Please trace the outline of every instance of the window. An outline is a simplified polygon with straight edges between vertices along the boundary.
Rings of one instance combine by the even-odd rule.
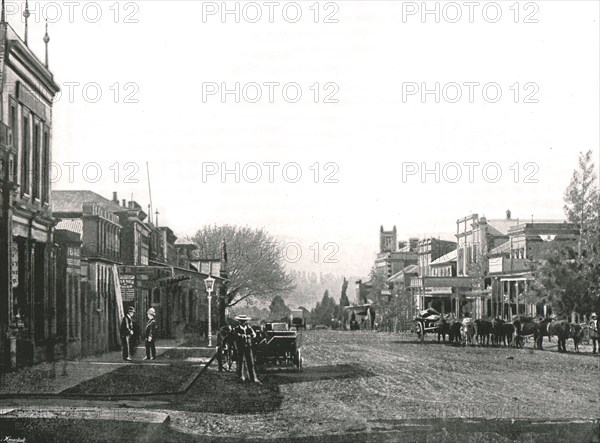
[[[49,203],[50,179],[49,180],[50,160],[49,135],[47,130],[44,130],[42,150],[43,148],[42,161],[42,203]]]
[[[18,152],[18,124],[17,103],[11,99],[10,104],[10,125],[12,132],[12,138],[10,141],[14,149]],[[13,167],[13,171],[14,177],[18,177],[18,157],[14,162]]]
[[[40,154],[40,132],[38,123],[34,123],[33,128],[33,148],[32,171],[32,198],[36,199],[40,199],[40,167],[41,163]]]
[[[30,130],[29,119],[29,115],[24,115],[22,121],[22,145],[21,168],[21,184],[22,188],[21,192],[28,194],[30,193],[30,136],[29,132]]]

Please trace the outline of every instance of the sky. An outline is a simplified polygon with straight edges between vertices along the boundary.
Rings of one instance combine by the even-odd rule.
[[[145,207],[149,201],[147,164],[149,168],[153,207],[160,212],[159,224],[169,226],[179,235],[192,234],[205,224],[234,224],[265,228],[285,245],[290,268],[354,276],[367,275],[377,251],[379,227],[397,226],[399,239],[432,235],[452,238],[458,219],[473,213],[501,219],[509,208],[514,218],[563,218],[563,194],[581,151],[599,152],[599,3],[594,1],[480,2],[471,11],[465,2],[426,2],[431,12],[422,16],[424,2],[371,1],[226,2],[231,13],[222,16],[223,2],[169,1],[113,2],[30,2],[29,45],[43,59],[44,16],[49,17],[49,64],[62,91],[53,108],[53,189],[89,189],[110,198],[115,190],[121,199],[133,198]],[[22,3],[7,2],[7,20],[23,36]]]

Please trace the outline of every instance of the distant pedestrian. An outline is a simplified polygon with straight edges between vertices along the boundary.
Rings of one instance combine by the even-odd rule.
[[[251,318],[245,315],[242,315],[234,317],[239,323],[234,330],[236,336],[237,352],[237,376],[243,381],[245,381],[244,365],[245,363],[247,369],[249,378],[253,382],[260,384],[255,369],[255,365],[252,347],[252,340],[256,338],[256,332],[247,323]]]
[[[131,346],[132,338],[134,334],[134,330],[133,317],[135,313],[134,307],[129,307],[126,314],[123,319],[120,326],[120,332],[122,348],[122,354],[123,360],[127,361],[131,361],[130,354],[131,356]]]
[[[600,325],[598,321],[596,313],[591,313],[591,319],[589,323],[589,336],[592,341],[593,345],[593,353],[595,354],[597,351],[597,345],[600,340]]]
[[[156,357],[156,349],[155,345],[156,337],[156,330],[157,326],[155,318],[155,308],[150,308],[147,312],[147,316],[148,320],[146,325],[145,334],[145,342],[146,356],[143,360],[154,360]]]

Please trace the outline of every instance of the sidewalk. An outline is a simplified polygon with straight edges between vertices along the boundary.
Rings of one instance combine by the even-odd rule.
[[[132,362],[124,362],[120,351],[114,351],[73,361],[60,361],[53,363],[45,362],[34,366],[22,368],[15,372],[0,374],[0,396],[15,395],[57,394],[92,379],[112,372],[125,366],[140,365],[156,365],[169,366],[168,360],[161,363],[160,357],[169,351],[183,344],[186,339],[177,339],[169,340],[165,339],[160,341],[157,347],[157,360],[146,362],[141,359],[146,355],[144,347],[137,348]]]

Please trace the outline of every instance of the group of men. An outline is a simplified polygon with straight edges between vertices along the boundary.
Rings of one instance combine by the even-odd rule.
[[[122,356],[124,361],[131,361],[132,350],[133,342],[135,335],[133,318],[135,314],[135,307],[129,307],[126,314],[122,320],[120,327],[120,331],[122,350]],[[156,313],[154,307],[147,310],[147,322],[144,335],[145,339],[146,356],[145,356],[144,360],[154,360],[156,357],[156,347],[155,343],[156,339]]]

